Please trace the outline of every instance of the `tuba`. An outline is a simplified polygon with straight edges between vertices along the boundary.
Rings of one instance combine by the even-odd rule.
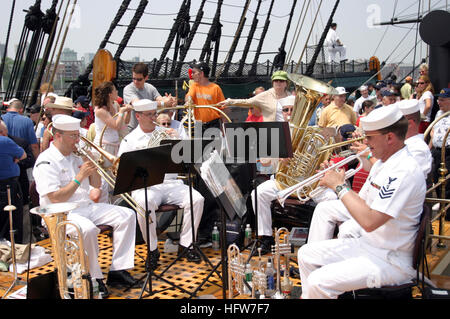
[[[289,122],[292,129],[291,134],[293,153],[293,157],[286,162],[279,162],[275,176],[275,179],[278,189],[282,190],[297,184],[310,176],[314,175],[319,168],[321,163],[330,157],[332,150],[329,148],[322,150],[322,148],[333,143],[333,139],[324,137],[318,128],[314,127],[308,127],[308,123],[321,99],[326,94],[336,94],[335,88],[328,84],[302,75],[292,74],[288,74],[289,78],[295,85],[296,98],[292,115]],[[309,193],[317,186],[318,182],[296,193],[297,197],[303,201],[307,201]]]
[[[36,214],[42,217],[46,224],[49,234],[51,240],[53,256],[55,261],[55,267],[57,270],[58,283],[60,295],[62,299],[72,299],[71,294],[76,299],[90,299],[91,295],[91,278],[89,272],[89,268],[88,257],[85,252],[82,234],[79,226],[73,222],[67,221],[68,212],[76,208],[77,203],[58,203],[45,206],[36,207],[30,210],[31,213]],[[72,226],[75,230],[75,235],[69,238],[66,234],[66,226]],[[73,288],[73,293],[68,289]]]

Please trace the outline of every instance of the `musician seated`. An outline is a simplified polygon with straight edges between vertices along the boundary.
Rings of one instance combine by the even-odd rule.
[[[347,187],[344,182],[345,174],[344,170],[326,172],[318,184],[336,191],[339,199],[318,204],[314,213],[307,244],[301,247],[298,252],[298,261],[302,287],[302,298],[336,298],[346,291],[401,284],[413,279],[416,273],[412,266],[412,257],[415,237],[417,232],[426,190],[425,178],[417,163],[407,150],[404,143],[408,122],[396,105],[388,108],[377,109],[361,120],[368,145],[374,156],[379,159],[372,168],[366,182],[358,195]],[[341,238],[330,240],[320,240],[311,233],[314,226],[326,228],[329,234],[334,231],[334,225],[313,218],[322,210],[331,211],[335,214],[349,214],[363,229],[360,238]]]
[[[66,115],[60,115],[53,120],[53,134],[54,140],[46,151],[40,154],[36,161],[33,172],[37,191],[40,197],[40,205],[44,206],[52,203],[75,202],[79,206],[68,214],[68,220],[74,222],[80,226],[83,236],[85,248],[89,261],[89,271],[92,279],[96,279],[99,284],[99,288],[105,298],[109,293],[103,282],[103,275],[98,260],[99,249],[97,236],[100,231],[95,225],[109,225],[113,227],[113,252],[110,269],[108,274],[107,285],[112,286],[131,286],[136,282],[126,270],[134,267],[135,226],[134,212],[128,208],[102,203],[95,203],[89,199],[90,185],[98,189],[101,182],[95,166],[92,162],[75,155],[76,145],[79,141],[80,120]],[[73,227],[68,227],[67,231],[70,235],[74,231]]]
[[[204,201],[203,196],[197,191],[193,189],[193,208],[190,207],[189,192],[189,187],[180,180],[177,180],[177,174],[166,174],[164,182],[147,188],[148,207],[151,212],[150,216],[153,222],[149,224],[150,254],[150,263],[154,270],[158,267],[159,252],[157,246],[156,220],[155,211],[161,204],[169,204],[176,205],[184,209],[183,223],[180,235],[179,250],[179,254],[192,244],[192,232],[191,219],[190,215],[193,210],[194,217],[194,228],[196,234],[202,216]],[[136,102],[133,105],[138,125],[134,130],[123,139],[120,145],[118,156],[126,152],[134,151],[160,145],[155,145],[149,146],[149,143],[160,130],[165,130],[167,133],[177,137],[175,129],[166,129],[157,127],[155,122],[157,114],[157,102],[144,99]],[[140,189],[132,192],[132,197],[141,207],[145,207],[145,189]],[[137,217],[139,226],[145,240],[147,235],[145,224],[145,218],[138,214]],[[189,261],[200,262],[200,256],[191,248],[186,256]]]

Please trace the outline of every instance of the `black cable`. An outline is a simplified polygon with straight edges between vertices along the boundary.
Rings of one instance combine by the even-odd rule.
[[[4,51],[2,61],[0,68],[0,88],[2,81],[4,68],[6,61],[8,44],[9,44],[10,33],[12,25],[13,18],[15,9],[15,5],[16,1],[14,0],[13,0],[11,9],[11,13],[9,22],[7,34],[6,38]]]

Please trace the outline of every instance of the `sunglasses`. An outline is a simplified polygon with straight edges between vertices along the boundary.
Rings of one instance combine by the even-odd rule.
[[[168,122],[162,122],[164,123],[160,123],[160,125],[165,126],[169,126],[172,124]]]
[[[425,84],[425,82],[417,82],[417,84]]]

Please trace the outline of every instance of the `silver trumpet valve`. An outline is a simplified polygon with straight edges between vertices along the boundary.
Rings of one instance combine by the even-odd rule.
[[[345,172],[345,179],[349,178],[356,174],[358,171],[362,169],[362,155],[369,151],[369,148],[367,148],[362,151],[354,155],[349,156],[341,161],[332,165],[327,168],[304,180],[290,187],[283,190],[277,192],[277,199],[281,206],[284,207],[284,203],[289,196],[297,191],[298,198],[303,202],[305,202],[318,195],[325,191],[328,187],[318,186],[306,196],[302,196],[301,191],[305,188],[310,187],[320,180],[327,172],[333,170],[337,170],[354,160],[358,160],[359,163],[356,169],[351,169]]]

